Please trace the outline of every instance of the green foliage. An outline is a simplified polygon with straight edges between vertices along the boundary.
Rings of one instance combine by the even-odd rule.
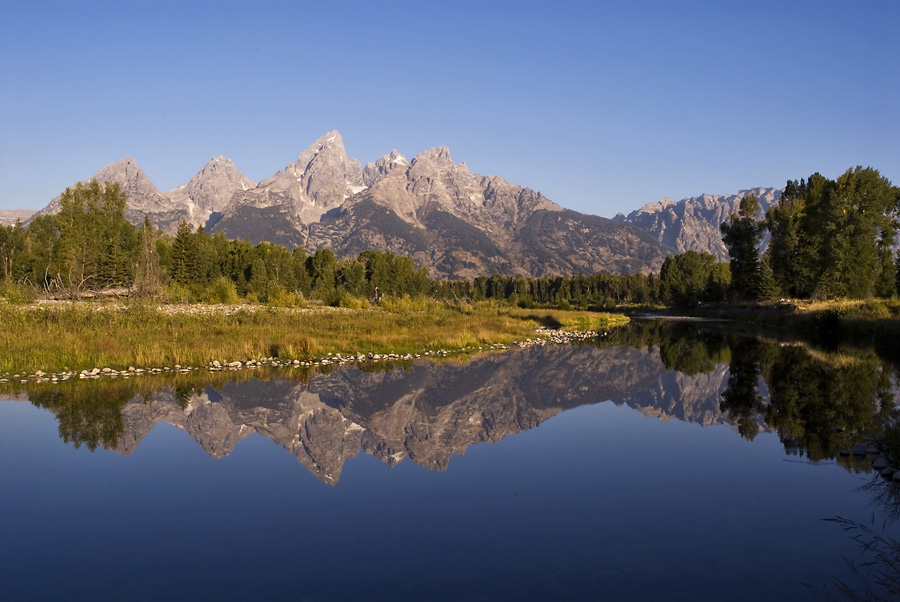
[[[0,225],[0,281],[4,282],[8,282],[14,279],[14,263],[17,256],[23,251],[25,243],[25,234],[22,228],[21,223],[17,222],[16,226],[4,226]]]
[[[0,281],[0,298],[9,303],[16,304],[24,304],[31,303],[35,300],[36,296],[34,287],[9,282]]]
[[[729,252],[731,273],[731,293],[734,298],[751,301],[760,300],[764,294],[761,277],[761,267],[758,248],[762,238],[763,224],[754,219],[759,209],[759,203],[755,195],[751,194],[741,200],[739,212],[721,225],[723,240]]]
[[[133,281],[133,270],[138,247],[135,229],[124,217],[127,197],[116,182],[102,186],[94,179],[86,186],[80,183],[73,188],[67,188],[60,198],[60,210],[55,220],[58,231],[47,273],[59,287],[72,292],[126,285]]]
[[[669,304],[685,306],[695,305],[702,301],[719,301],[723,300],[731,279],[731,274],[727,265],[718,263],[712,254],[687,251],[677,256],[668,256],[664,262],[660,272],[660,281],[664,300]]]
[[[892,260],[892,245],[897,228],[899,190],[872,168],[857,167],[847,171],[834,182],[815,172],[807,181],[789,181],[778,204],[769,210],[765,221],[772,236],[765,258],[777,287],[786,295],[799,298],[865,298],[873,295],[887,297],[897,292],[897,266]]]
[[[198,298],[194,292],[188,287],[173,281],[167,286],[163,292],[164,299],[170,303],[192,303],[198,300]]]
[[[239,303],[239,298],[234,283],[228,278],[223,276],[216,279],[209,287],[207,295],[207,300],[212,303],[223,304],[235,304]]]

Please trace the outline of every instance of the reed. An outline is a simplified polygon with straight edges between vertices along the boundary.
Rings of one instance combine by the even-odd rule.
[[[34,305],[0,304],[0,374],[48,372],[109,367],[119,369],[128,367],[203,366],[211,362],[277,357],[286,360],[317,358],[328,354],[415,353],[426,351],[471,349],[496,343],[509,343],[534,336],[534,328],[551,323],[577,325],[604,323],[601,315],[587,312],[550,310],[530,310],[490,303],[455,305],[423,299],[398,298],[364,308],[241,306],[210,305],[200,306],[158,306],[138,301],[103,304],[80,302]]]

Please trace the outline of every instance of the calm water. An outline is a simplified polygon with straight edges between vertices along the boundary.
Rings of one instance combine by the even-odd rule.
[[[271,598],[301,600],[749,600],[826,599],[836,596],[833,580],[848,574],[844,557],[862,559],[857,543],[827,518],[841,516],[869,524],[893,538],[900,536],[889,495],[861,462],[835,457],[881,418],[896,398],[894,367],[870,350],[854,350],[850,356],[689,325],[650,324],[619,330],[597,345],[530,348],[439,363],[406,364],[369,371],[346,366],[329,374],[238,372],[28,387],[20,399],[0,402],[0,600],[235,600]]]

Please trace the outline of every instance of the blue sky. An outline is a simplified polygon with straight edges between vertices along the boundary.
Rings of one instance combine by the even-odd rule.
[[[833,1],[497,2],[300,1],[286,2],[176,1],[56,2],[0,0],[0,209],[39,208],[70,185],[125,156],[133,156],[161,191],[188,181],[213,155],[226,155],[253,180],[264,179],[291,162],[319,136],[334,128],[341,132],[349,155],[365,163],[395,149],[410,157],[432,146],[445,145],[475,173],[493,174],[537,190],[567,208],[608,217],[666,197],[678,199],[703,193],[726,194],[754,186],[778,186],[817,171],[831,178],[856,165],[871,166],[900,185],[900,0]]]

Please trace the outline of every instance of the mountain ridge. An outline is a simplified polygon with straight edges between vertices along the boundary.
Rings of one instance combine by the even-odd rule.
[[[579,273],[656,273],[667,254],[681,250],[684,244],[670,226],[662,232],[657,224],[671,222],[670,217],[655,220],[648,204],[637,212],[611,219],[567,210],[536,191],[508,182],[500,176],[473,174],[464,162],[455,163],[447,146],[432,147],[409,159],[395,150],[363,166],[358,160],[348,157],[340,133],[333,129],[319,138],[290,163],[270,177],[257,182],[243,175],[228,157],[214,156],[190,181],[166,192],[160,192],[131,156],[105,166],[92,177],[102,183],[119,182],[129,199],[126,217],[137,225],[147,215],[155,225],[173,235],[182,222],[233,238],[245,238],[254,244],[265,241],[288,246],[303,246],[312,252],[327,246],[343,257],[371,248],[408,256],[439,278],[470,278],[493,273],[551,276]],[[36,214],[54,213],[59,210],[59,196]],[[718,226],[705,225],[707,246]],[[678,203],[656,203],[665,211]]]
[[[741,199],[753,193],[761,203],[756,219],[762,219],[768,209],[778,202],[781,193],[781,189],[758,187],[744,190],[732,195],[716,195],[704,194],[675,202],[668,198],[652,203],[648,203],[627,215],[620,213],[613,217],[614,221],[632,224],[650,233],[660,243],[680,253],[690,250],[712,254],[720,261],[729,261],[729,256],[723,241],[719,226],[733,214],[738,212]]]

